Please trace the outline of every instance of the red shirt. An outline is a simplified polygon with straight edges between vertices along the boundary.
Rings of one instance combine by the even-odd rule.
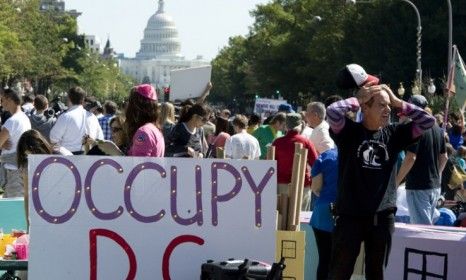
[[[285,136],[276,139],[272,144],[275,148],[275,154],[277,162],[277,180],[279,184],[287,184],[291,182],[295,143],[302,143],[304,148],[308,149],[307,163],[306,168],[305,180],[304,187],[310,187],[311,183],[310,171],[309,166],[313,166],[315,160],[317,159],[318,155],[314,146],[311,141],[307,138],[301,135],[295,130],[289,130]]]

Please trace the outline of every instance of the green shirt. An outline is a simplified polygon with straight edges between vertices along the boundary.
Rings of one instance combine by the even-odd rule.
[[[254,131],[252,135],[258,140],[261,152],[260,160],[261,159],[266,159],[267,151],[267,146],[273,142],[276,138],[284,136],[283,135],[282,131],[277,131],[272,127],[269,125],[262,125]]]

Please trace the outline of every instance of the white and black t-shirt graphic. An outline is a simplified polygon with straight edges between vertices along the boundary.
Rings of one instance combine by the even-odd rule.
[[[375,140],[364,140],[358,148],[357,153],[358,158],[362,159],[362,167],[372,169],[382,169],[384,163],[388,162],[389,157],[386,145],[382,142]]]

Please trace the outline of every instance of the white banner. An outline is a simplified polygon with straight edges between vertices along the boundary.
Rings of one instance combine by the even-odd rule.
[[[274,161],[200,160],[193,159],[77,156],[67,157],[35,155],[29,157],[29,205],[31,242],[29,264],[29,278],[33,280],[54,279],[167,279],[186,280],[199,279],[202,265],[207,259],[224,260],[228,258],[243,258],[256,259],[272,263],[274,259],[275,243],[276,174]]]
[[[258,98],[255,102],[254,113],[260,114],[263,113],[274,113],[278,112],[278,107],[282,104],[287,104],[287,101],[285,100],[272,99]]]
[[[393,241],[391,253],[388,266],[385,272],[385,279],[390,280],[441,279],[466,279],[465,253],[466,251],[466,229],[447,227],[424,226],[414,225],[396,224],[396,229],[393,235]]]

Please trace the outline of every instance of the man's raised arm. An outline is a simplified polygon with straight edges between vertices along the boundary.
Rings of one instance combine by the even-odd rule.
[[[327,120],[333,132],[337,134],[342,130],[345,125],[346,119],[346,113],[350,111],[354,112],[358,111],[360,105],[356,97],[352,97],[347,99],[338,101],[333,103],[328,107],[326,111],[327,115]]]

